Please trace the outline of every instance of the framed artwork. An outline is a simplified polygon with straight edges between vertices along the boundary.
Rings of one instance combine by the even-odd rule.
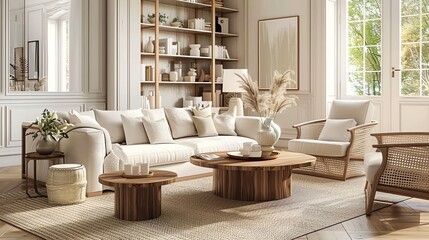
[[[37,40],[35,41],[28,41],[27,45],[28,45],[27,53],[28,59],[28,80],[39,80],[39,41]]]
[[[279,73],[283,73],[288,70],[292,71],[290,77],[294,80],[287,88],[289,90],[299,90],[299,16],[292,16],[290,17],[277,18],[273,19],[259,20],[258,27],[258,71],[259,75],[258,82],[259,90],[270,89],[273,79],[273,74],[276,69]]]

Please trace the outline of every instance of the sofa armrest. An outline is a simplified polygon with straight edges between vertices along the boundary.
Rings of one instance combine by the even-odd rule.
[[[259,117],[249,116],[238,116],[236,117],[235,130],[237,134],[237,135],[247,137],[253,139],[257,141],[257,137],[258,131],[262,128],[262,124],[260,119]],[[276,123],[272,122],[271,126],[274,131],[278,137],[279,138],[280,137],[281,129]]]
[[[102,191],[102,186],[98,181],[98,176],[103,173],[103,169],[104,159],[110,151],[106,146],[110,146],[111,150],[111,143],[105,141],[107,140],[103,131],[100,129],[84,127],[76,127],[68,132],[69,138],[64,138],[59,141],[59,150],[65,153],[65,163],[75,163],[85,165],[87,176],[87,192],[89,193]]]

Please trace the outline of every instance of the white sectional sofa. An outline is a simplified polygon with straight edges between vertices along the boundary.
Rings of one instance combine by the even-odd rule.
[[[100,194],[103,188],[98,181],[98,175],[107,172],[122,170],[124,164],[129,163],[148,162],[151,167],[171,170],[178,172],[179,177],[184,174],[195,174],[212,171],[189,164],[190,156],[200,153],[222,151],[235,151],[241,149],[244,142],[254,142],[261,126],[259,117],[241,116],[235,116],[235,109],[231,109],[222,114],[208,117],[198,117],[199,111],[192,113],[191,109],[175,108],[166,108],[164,109],[146,110],[110,111],[97,110],[80,113],[75,112],[69,113],[57,113],[60,117],[68,120],[76,125],[68,132],[69,138],[59,141],[59,150],[65,152],[66,163],[80,163],[86,167],[87,175],[87,192],[89,196]],[[48,167],[39,163],[37,171],[38,180],[45,181]],[[33,151],[35,144],[27,137],[26,152]],[[276,131],[280,130],[277,124],[272,124]],[[31,170],[29,170],[29,177],[33,176]],[[201,121],[210,123],[201,125]],[[213,124],[216,129],[213,133]]]

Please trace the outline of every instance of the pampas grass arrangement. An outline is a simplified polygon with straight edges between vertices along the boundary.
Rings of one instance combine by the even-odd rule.
[[[298,97],[294,95],[286,95],[286,89],[289,84],[297,82],[291,78],[292,71],[288,70],[281,75],[278,71],[274,71],[273,82],[269,91],[262,93],[259,90],[256,81],[253,81],[250,75],[241,74],[237,74],[241,79],[241,86],[245,91],[242,97],[245,107],[250,109],[258,113],[264,126],[268,128],[277,115],[289,107],[296,106],[296,101]]]

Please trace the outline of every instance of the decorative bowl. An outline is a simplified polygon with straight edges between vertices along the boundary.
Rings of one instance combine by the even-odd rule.
[[[181,27],[182,25],[182,23],[180,22],[171,22],[170,25],[174,27]]]

